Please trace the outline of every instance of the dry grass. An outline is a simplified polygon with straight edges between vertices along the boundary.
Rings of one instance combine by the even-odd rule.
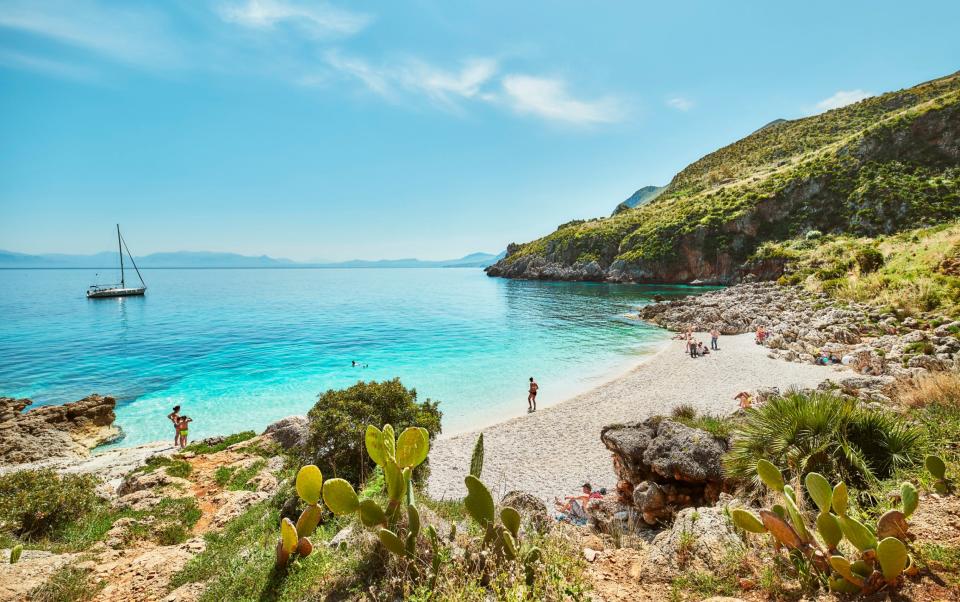
[[[930,373],[918,379],[903,382],[898,388],[896,394],[897,398],[903,405],[913,408],[920,408],[932,405],[951,407],[960,409],[960,372],[940,372]]]

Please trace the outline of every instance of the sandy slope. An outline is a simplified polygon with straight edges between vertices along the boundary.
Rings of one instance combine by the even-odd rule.
[[[767,358],[767,349],[754,345],[752,334],[721,337],[719,352],[695,359],[684,355],[682,341],[672,341],[660,352],[646,359],[628,374],[561,403],[484,429],[485,457],[483,479],[498,496],[515,489],[527,491],[547,500],[576,491],[585,480],[611,489],[615,484],[610,455],[598,438],[604,425],[640,420],[655,414],[666,413],[681,403],[691,404],[701,412],[719,414],[733,412],[738,407],[733,397],[738,391],[773,385],[783,390],[791,386],[813,387],[843,369],[793,363]],[[476,436],[475,432],[438,439],[431,448],[429,492],[435,498],[459,498],[465,494],[463,478],[469,469],[470,456]],[[707,334],[700,334],[699,339],[709,341]]]

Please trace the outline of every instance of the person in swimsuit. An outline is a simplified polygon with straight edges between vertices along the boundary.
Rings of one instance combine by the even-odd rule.
[[[180,444],[179,425],[179,414],[181,407],[178,405],[173,407],[173,411],[166,417],[173,423],[175,430],[175,435],[174,446],[176,447]]]
[[[539,387],[532,376],[529,379],[528,409],[529,413],[536,410],[536,398]]]
[[[187,443],[188,433],[188,426],[189,422],[192,422],[192,419],[187,416],[181,416],[177,422],[178,432],[180,443],[180,447],[182,448],[186,447]]]
[[[720,333],[718,329],[715,327],[710,330],[711,344],[710,349],[715,351],[719,349],[718,346],[718,340]]]

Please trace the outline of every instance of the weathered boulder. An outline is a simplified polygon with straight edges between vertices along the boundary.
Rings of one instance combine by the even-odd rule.
[[[17,464],[40,461],[52,458],[86,458],[92,448],[115,439],[121,435],[120,429],[113,425],[115,418],[114,409],[116,402],[114,398],[92,395],[76,402],[60,405],[42,406],[27,412],[23,411],[34,402],[29,399],[17,399],[0,397],[0,464]]]
[[[273,438],[283,449],[288,450],[292,448],[305,445],[309,436],[309,424],[306,416],[290,416],[273,423],[266,428],[262,434]]]
[[[551,522],[547,507],[543,501],[535,496],[529,493],[521,491],[511,491],[504,495],[500,503],[500,507],[511,507],[518,511],[525,522],[533,528],[537,530],[542,530],[552,523]]]
[[[653,524],[671,517],[680,508],[714,503],[728,486],[723,474],[721,459],[728,447],[727,442],[708,433],[664,418],[654,417],[642,422],[608,426],[601,431],[601,440],[613,454],[614,469],[618,477],[617,491],[623,504],[634,507],[648,524]]]

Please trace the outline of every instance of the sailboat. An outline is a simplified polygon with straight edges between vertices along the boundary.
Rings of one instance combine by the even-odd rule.
[[[94,284],[89,287],[86,293],[87,298],[102,298],[144,295],[146,290],[145,283],[125,242],[122,238],[120,231],[119,224],[117,224],[117,228],[118,246],[120,263],[121,281],[119,284],[99,285]],[[125,282],[124,260],[123,258],[125,248],[130,261],[133,266],[142,285],[138,287],[128,287]]]

